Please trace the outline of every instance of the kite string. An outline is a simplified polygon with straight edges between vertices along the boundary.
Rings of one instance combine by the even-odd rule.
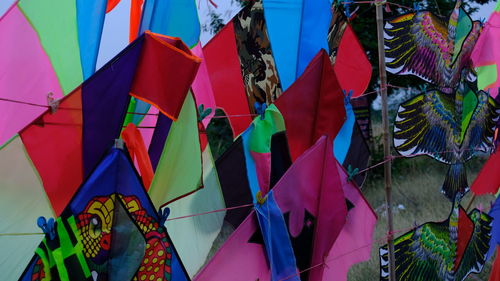
[[[386,1],[374,0],[376,1],[361,1],[343,2],[340,3],[344,4],[374,4],[376,5],[380,3],[383,4],[387,4],[395,6],[413,11],[414,9],[410,7],[399,4],[394,2]]]
[[[295,276],[311,270],[318,267],[323,266],[328,266],[327,263],[351,254],[358,251],[368,247],[372,247],[374,244],[378,244],[384,242],[386,242],[389,237],[389,234],[374,240],[370,243],[361,246],[352,250],[339,255],[334,256],[330,258],[326,259],[322,262],[300,271],[298,273],[291,275],[279,280],[280,281],[288,280],[289,279]],[[397,233],[406,232],[414,229],[417,227],[411,227],[402,229],[396,230],[395,230],[391,233],[395,234]]]
[[[175,220],[187,218],[204,215],[214,213],[227,211],[237,209],[254,206],[253,202],[249,204],[247,204],[236,206],[230,207],[214,210],[200,213],[188,215],[166,219],[166,221],[170,221]]]
[[[255,206],[251,203],[237,206],[230,207],[199,213],[177,217],[171,218],[165,221],[170,221],[198,216],[221,212],[237,209]],[[411,154],[403,156],[404,155],[391,155],[383,161],[377,163],[357,172],[356,174],[360,174],[366,172],[379,166],[389,161],[393,161],[394,159],[403,158],[426,155],[428,155],[424,153],[414,153],[416,154]],[[37,235],[41,233],[0,233],[0,236],[17,235]],[[453,151],[443,151],[439,152],[435,152],[435,154],[445,153],[449,153]],[[463,149],[466,150],[482,151],[483,150],[477,149]],[[399,232],[401,231],[394,231],[393,234]]]

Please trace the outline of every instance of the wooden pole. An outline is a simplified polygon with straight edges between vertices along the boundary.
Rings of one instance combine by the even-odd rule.
[[[387,91],[387,80],[385,64],[385,60],[383,20],[383,9],[382,4],[386,1],[378,1],[376,4],[376,18],[377,26],[378,48],[379,63],[380,83],[380,91],[382,103],[383,138],[384,158],[388,160],[391,154],[388,114]],[[392,199],[391,188],[392,190],[391,170],[391,161],[386,161],[384,165],[385,193],[387,216],[387,233],[388,231],[387,241],[389,253],[389,281],[395,281],[395,259],[394,254],[393,231]]]
[[[476,198],[476,195],[473,195],[467,206],[466,211],[467,212],[468,212]]]

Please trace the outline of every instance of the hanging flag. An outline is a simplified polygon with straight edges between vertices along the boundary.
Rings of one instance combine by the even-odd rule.
[[[496,199],[488,215],[492,217],[493,218],[493,222],[491,228],[491,239],[489,243],[489,248],[488,252],[487,257],[490,258],[493,256],[495,250],[500,244],[500,222],[499,224],[500,218],[499,220],[500,214],[500,204],[498,199]]]
[[[232,145],[217,159],[216,164],[222,191],[224,196],[226,207],[234,207],[253,203],[255,199],[255,195],[260,189],[258,174],[260,175],[260,182],[264,183],[271,188],[276,184],[291,165],[291,160],[285,131],[283,131],[282,118],[277,110],[271,108],[266,111],[263,121],[258,116],[243,136],[238,137]],[[229,223],[236,229],[249,213],[251,208],[239,208],[232,210],[228,210],[225,219]],[[250,146],[250,138],[253,142]],[[256,128],[260,128],[255,132]]]
[[[241,137],[243,141],[244,154],[248,180],[253,199],[257,194],[259,190],[265,195],[270,190],[271,166],[271,141],[274,134],[285,131],[284,121],[279,111],[274,105],[270,105],[263,114],[263,118],[260,116],[255,118],[249,128],[242,133]]]
[[[333,155],[332,139],[322,135],[311,148],[298,158],[273,189],[276,200],[285,217],[295,253],[298,268],[301,273],[301,279],[311,281],[322,280],[326,266],[325,259],[332,248],[346,221],[347,209],[339,173],[337,172],[336,161]]]
[[[280,81],[274,60],[272,49],[270,44],[261,0],[253,1],[243,8],[203,49],[208,71],[212,85],[217,107],[222,109],[227,115],[235,137],[245,130],[252,121],[250,114],[255,113],[254,102],[270,104],[276,100],[282,93]]]
[[[171,54],[171,48],[166,44],[160,44],[162,48],[153,51],[142,43],[156,40],[154,34],[146,34],[135,41],[100,71],[86,81],[71,94],[59,101],[53,102],[53,106],[19,133],[31,160],[39,173],[48,197],[57,215],[61,212],[85,176],[89,174],[106,151],[120,134],[129,98],[130,88],[136,86],[135,94],[140,96],[149,93],[146,88],[141,87],[142,80],[149,78],[142,75],[135,75],[138,70],[137,65],[141,57],[141,53],[160,53],[164,51]],[[181,85],[191,84],[194,73],[176,81]],[[161,63],[160,70],[175,66],[162,62],[161,55],[156,63]],[[182,107],[174,101],[184,102],[176,98],[169,103],[172,108]],[[153,83],[165,83],[165,80],[147,80]]]
[[[146,32],[145,51],[142,52],[141,59],[137,67],[135,79],[131,89],[131,95],[146,102],[154,105],[164,114],[176,121],[185,98],[198,69],[201,59],[193,55],[189,49],[180,39],[166,36],[158,35]]]
[[[303,74],[275,103],[284,118],[292,159],[295,159],[316,142],[318,138],[325,134],[332,138],[336,136],[344,123],[345,119],[344,98],[327,54],[322,50],[317,54]]]
[[[137,160],[137,166],[141,176],[144,187],[148,190],[152,181],[154,173],[149,156],[146,149],[141,133],[133,123],[131,123],[122,131],[121,135],[126,145],[133,162]]]
[[[199,216],[188,217],[176,220],[167,220],[165,225],[169,232],[169,234],[176,246],[176,248],[190,277],[193,277],[200,269],[204,265],[216,239],[222,227],[225,212],[216,212]],[[203,181],[204,187],[196,192],[173,202],[167,205],[170,210],[170,217],[173,218],[193,215],[216,210],[220,210],[225,208],[224,200],[221,190],[218,176],[209,146],[206,146],[202,156],[203,160]]]
[[[493,263],[489,279],[487,280],[490,281],[496,281],[500,280],[500,258],[495,258],[495,260]],[[500,247],[496,246],[497,250],[498,253],[500,248]]]
[[[330,26],[328,37],[330,59],[332,62],[336,76],[342,89],[347,92],[352,91],[352,99],[361,96],[365,91],[369,85],[372,75],[372,67],[367,57],[366,53],[350,25],[345,18],[344,14],[336,7]]]
[[[3,214],[0,217],[0,232],[5,235],[0,236],[0,264],[2,264],[3,274],[3,278],[7,280],[17,280],[23,271],[23,266],[29,263],[31,257],[37,246],[43,238],[43,235],[14,235],[17,233],[40,233],[40,229],[36,225],[36,221],[39,216],[54,217],[55,213],[51,205],[38,174],[26,152],[25,148],[20,137],[17,135],[0,148],[0,186],[2,186],[0,200],[0,210]]]
[[[153,201],[154,205],[158,208],[188,194],[192,193],[203,187],[202,178],[202,150],[198,127],[198,117],[195,102],[190,91],[186,97],[177,121],[173,122],[168,134],[162,154],[157,166],[156,171],[149,193]]]
[[[266,251],[266,255],[271,273],[271,280],[283,280],[300,281],[299,274],[297,269],[296,262],[288,231],[282,212],[276,202],[273,191],[269,191],[264,198],[258,198],[263,194],[259,192],[257,198],[257,203],[254,207]]]
[[[497,2],[496,6],[486,23],[473,50],[471,57],[473,65],[477,74],[478,84],[478,88],[487,91],[489,90],[490,95],[495,98],[498,94],[500,86],[500,52],[497,47],[496,47],[500,39],[500,31],[497,26],[500,26],[500,2]]]
[[[282,81],[283,90],[287,89],[294,83],[297,78],[301,76],[310,62],[321,49],[328,50],[327,35],[330,21],[332,16],[330,6],[330,1],[326,0],[305,0],[279,1],[263,0],[264,14],[269,30],[269,36],[275,58],[277,70]]]
[[[253,211],[252,211],[235,231],[230,236],[223,245],[193,279],[193,281],[215,280],[224,281],[236,281],[259,280],[265,281],[271,280],[271,273],[266,258],[265,248],[262,236],[258,224],[257,219]]]
[[[201,58],[202,60],[199,69],[195,78],[191,86],[193,93],[195,97],[197,108],[203,105],[206,110],[210,110],[210,113],[201,121],[206,129],[212,117],[215,115],[216,105],[215,99],[209,75],[206,61],[204,57],[204,52],[201,46],[201,42],[192,49],[193,54]]]
[[[347,211],[341,184],[332,152],[332,141],[323,136],[318,142],[294,162],[294,163],[272,190],[277,204],[283,215],[288,231],[295,256],[298,272],[304,271],[300,274],[300,280],[321,280],[325,268],[324,259],[330,251],[345,222]],[[271,269],[266,260],[265,241],[262,233],[258,226],[254,211],[248,215],[205,267],[195,276],[195,280],[271,280]]]
[[[276,100],[282,93],[280,81],[277,71],[270,43],[265,20],[262,0],[249,2],[232,20],[240,64],[243,81],[245,88],[250,112],[255,113],[254,106],[255,102],[269,104]]]
[[[337,167],[346,201],[348,210],[345,224],[329,253],[326,259],[326,268],[323,276],[323,280],[346,281],[348,272],[352,265],[361,262],[366,261],[370,259],[374,231],[377,220],[377,216],[357,186],[349,180],[346,172],[341,165],[337,161]]]
[[[163,35],[180,38],[188,47],[192,48],[198,43],[201,29],[196,6],[196,1],[192,0],[185,1],[183,0],[148,0],[144,3],[140,27],[140,35],[148,30]]]
[[[498,164],[500,161],[500,153],[496,151],[491,154],[489,158],[484,165],[472,184],[471,191],[476,195],[492,194],[496,194],[500,186],[500,173],[498,173]]]
[[[63,96],[63,90],[59,84],[57,75],[51,62],[39,40],[38,35],[17,5],[13,5],[2,17],[0,23],[0,31],[2,38],[0,45],[0,97],[4,99],[18,100],[43,105],[47,105],[47,95],[52,92],[55,99]],[[0,110],[3,116],[0,120],[0,146],[4,143],[43,112],[46,108],[0,100]],[[22,71],[14,71],[29,62],[30,67],[24,67]]]

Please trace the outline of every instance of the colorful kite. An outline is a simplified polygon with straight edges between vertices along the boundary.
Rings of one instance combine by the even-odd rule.
[[[439,90],[447,94],[453,94],[460,82],[464,70],[467,71],[472,66],[470,57],[481,30],[481,24],[477,21],[472,21],[470,17],[462,8],[462,0],[458,0],[451,14],[447,23],[437,16],[427,11],[419,11],[403,15],[387,22],[385,28],[386,66],[390,73],[401,75],[415,75],[428,82],[437,86]]]
[[[174,78],[176,82],[167,82],[167,75],[158,80],[137,70],[143,67],[148,68],[156,68],[161,72],[173,66],[164,60],[169,60],[176,56],[187,58],[179,49],[172,48],[168,45],[172,39],[149,33],[140,37],[114,59],[75,90],[60,101],[56,107],[49,109],[25,128],[15,137],[0,149],[2,166],[7,174],[0,178],[4,196],[1,196],[1,204],[10,215],[1,217],[2,233],[37,232],[31,227],[37,216],[59,216],[66,206],[85,177],[90,174],[109,148],[120,135],[130,96],[131,89],[134,88],[134,94],[149,99],[150,95],[142,85],[147,84],[146,80],[153,84],[160,83],[168,83],[176,86],[177,94],[182,93],[180,97],[171,96],[169,106],[163,110],[175,117],[176,111],[181,108],[186,96],[193,75]],[[26,245],[14,251],[2,253],[0,260],[10,269],[4,274],[17,278],[20,273],[15,265],[26,263],[24,259],[31,254],[40,240],[26,237],[22,239]],[[19,239],[10,236],[1,238],[2,245],[15,245]],[[144,62],[140,64],[141,58],[150,57],[149,66]],[[167,95],[174,94],[172,87]],[[201,179],[201,170],[197,177]],[[201,167],[201,156],[198,160]],[[141,56],[142,52],[148,55]]]
[[[365,261],[370,259],[371,247],[366,246],[373,244],[373,235],[377,221],[377,217],[374,211],[366,200],[356,184],[349,180],[348,175],[341,165],[337,162],[337,168],[340,178],[347,205],[347,213],[346,222],[334,244],[325,260],[326,265],[323,276],[323,280],[328,281],[346,281],[348,272],[351,266],[357,263]]]
[[[344,96],[341,89],[326,51],[322,50],[317,54],[299,79],[289,87],[285,93],[274,103],[284,117],[292,159],[295,159],[308,149],[323,135],[327,135],[334,139],[343,125],[346,118],[344,104]]]
[[[46,237],[36,252],[35,256],[20,280],[45,280],[51,277],[57,281],[56,273],[61,280],[108,280],[116,278],[123,280],[189,280],[163,224],[166,218],[166,214],[159,215],[152,204],[128,156],[120,149],[112,149],[78,190],[53,228],[50,224],[40,224],[46,233]]]
[[[339,173],[337,173],[337,164],[332,152],[332,140],[322,136],[312,147],[299,157],[272,190],[276,202],[284,217],[290,237],[298,269],[301,273],[299,279],[312,281],[325,279],[326,266],[322,263],[329,254],[346,221],[347,209]],[[193,280],[271,280],[270,267],[266,259],[265,243],[254,212],[250,212],[248,216],[238,227],[214,256],[200,272]]]
[[[453,200],[457,194],[465,194],[468,190],[467,178],[464,163],[469,160],[479,151],[488,152],[492,150],[494,130],[500,111],[499,105],[487,93],[480,91],[476,93],[463,83],[458,89],[454,97],[450,95],[437,90],[427,91],[401,104],[394,125],[394,146],[401,155],[409,157],[425,154],[449,166],[442,190],[448,199]]]
[[[328,40],[330,59],[334,69],[337,78],[342,89],[348,92],[352,91],[351,98],[356,98],[362,95],[368,87],[372,74],[372,68],[365,51],[362,46],[344,15],[336,5],[332,6],[333,14],[328,34]]]
[[[422,225],[394,240],[396,271],[396,280],[418,280],[422,281],[457,280],[462,281],[471,273],[479,273],[485,264],[490,234],[492,218],[479,210],[475,209],[468,215],[459,205],[459,200],[454,200],[453,208],[448,219],[442,222],[430,222]],[[381,280],[389,280],[388,257],[387,245],[380,248],[381,274]]]

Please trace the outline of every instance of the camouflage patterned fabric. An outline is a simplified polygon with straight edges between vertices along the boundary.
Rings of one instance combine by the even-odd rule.
[[[254,103],[256,102],[269,104],[273,102],[282,94],[282,90],[271,48],[263,11],[262,1],[259,0],[249,4],[232,19],[235,32],[235,36],[245,88],[247,95],[250,112],[254,113]]]
[[[332,12],[332,17],[328,33],[328,42],[330,57],[331,65],[335,64],[337,53],[338,48],[340,44],[342,37],[347,26],[347,20],[345,16],[342,12],[338,7],[332,6],[333,11]]]

